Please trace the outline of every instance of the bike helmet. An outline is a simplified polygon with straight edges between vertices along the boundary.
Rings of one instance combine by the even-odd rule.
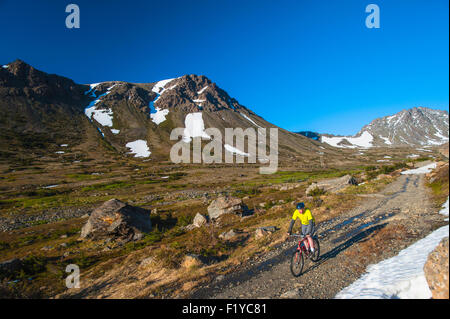
[[[301,203],[298,203],[296,207],[298,209],[302,209],[306,206],[305,205],[302,201]]]

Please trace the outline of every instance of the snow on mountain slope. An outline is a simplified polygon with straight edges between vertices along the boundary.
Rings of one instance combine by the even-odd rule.
[[[126,148],[127,147],[131,149],[130,153],[133,154],[135,154],[134,157],[149,157],[151,153],[148,146],[147,147],[147,142],[144,140],[135,140],[137,141],[133,141],[126,144]]]
[[[106,92],[98,96],[95,95],[95,88],[98,84],[90,85],[90,91],[85,92],[86,95],[90,93],[94,97],[98,97],[89,104],[85,110],[85,114],[90,120],[95,119],[99,123],[104,126],[113,127],[113,113],[111,109],[107,108],[100,108],[101,98],[109,94],[116,85],[115,84],[108,88]]]
[[[367,148],[372,147],[373,136],[369,133],[369,132],[365,131],[363,133],[358,136],[354,137],[330,137],[322,136],[322,142],[327,143],[331,145],[336,147],[349,148],[357,148],[355,147]]]
[[[185,122],[185,127],[184,131],[183,140],[187,143],[189,143],[193,137],[200,137],[209,139],[211,137],[210,136],[206,134],[204,122],[202,116],[202,112],[197,112],[193,113],[190,113],[186,115]]]
[[[152,157],[159,160],[166,160],[170,154],[170,150],[174,142],[170,138],[170,132],[176,128],[186,128],[185,141],[193,136],[202,136],[206,138],[205,128],[216,128],[221,132],[224,151],[243,155],[255,152],[247,145],[245,149],[224,141],[226,128],[241,129],[254,128],[252,129],[267,128],[267,133],[257,131],[258,143],[270,146],[270,141],[277,137],[280,159],[291,161],[296,158],[302,162],[319,162],[322,154],[318,154],[319,146],[336,163],[341,163],[342,156],[341,151],[275,126],[250,110],[205,76],[192,74],[149,83],[131,83],[120,81],[114,81],[86,84],[78,84],[69,79],[37,70],[19,60],[0,68],[0,113],[6,120],[0,124],[1,128],[11,136],[17,137],[12,148],[16,154],[22,153],[22,132],[27,132],[23,139],[37,139],[36,148],[40,147],[42,138],[35,133],[45,134],[44,139],[54,145],[68,142],[75,146],[84,143],[94,143],[99,137],[103,140],[102,145],[120,154],[128,154],[130,149],[125,145],[131,141],[146,140]],[[309,157],[296,157],[306,151],[311,153]],[[7,145],[11,144],[11,138],[0,138]],[[248,133],[237,132],[235,138],[239,137]],[[277,128],[277,136],[269,128]],[[51,149],[52,154],[59,149]],[[24,116],[25,120],[18,122]]]
[[[449,128],[448,111],[436,110],[423,107],[416,107],[411,109],[401,111],[397,114],[376,119],[369,124],[363,127],[359,133],[354,137],[341,136],[335,137],[326,135],[322,136],[322,141],[336,147],[347,148],[364,147],[381,146],[388,147],[407,146],[411,147],[436,145],[440,145],[449,141]],[[372,139],[368,136],[372,136]]]

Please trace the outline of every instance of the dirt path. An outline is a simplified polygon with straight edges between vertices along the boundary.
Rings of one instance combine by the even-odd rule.
[[[316,263],[306,259],[302,275],[296,278],[291,275],[289,267],[289,259],[294,247],[295,242],[288,242],[284,243],[260,259],[251,262],[241,270],[222,278],[218,277],[214,283],[199,289],[192,294],[190,298],[278,298],[282,297],[295,298],[332,298],[341,290],[359,278],[368,264],[380,261],[393,256],[406,247],[429,233],[444,223],[443,218],[432,209],[429,204],[424,184],[424,175],[401,175],[382,192],[376,196],[370,197],[361,205],[346,214],[334,219],[321,223],[318,233],[321,245],[321,259]],[[367,262],[358,261],[358,267],[348,267],[353,262],[345,253],[348,249],[356,247],[373,233],[382,229],[390,224],[401,225],[411,234],[386,245],[386,249],[378,256],[368,256]]]

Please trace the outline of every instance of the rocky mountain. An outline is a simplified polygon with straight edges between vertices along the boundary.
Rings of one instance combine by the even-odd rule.
[[[436,110],[424,107],[414,107],[414,108],[402,111],[393,115],[375,119],[369,124],[365,126],[354,136],[342,136],[322,135],[321,141],[330,145],[343,148],[370,147],[417,147],[439,145],[449,142],[449,116],[448,111]]]
[[[184,128],[182,139],[186,142],[190,142],[192,137],[201,136],[207,141],[210,137],[205,132],[205,128],[218,128],[222,135],[223,153],[229,152],[247,157],[249,150],[235,148],[224,140],[225,128],[267,128],[266,140],[269,147],[269,128],[276,127],[241,104],[204,75],[186,75],[176,78],[150,83],[131,83],[120,81],[114,81],[90,84],[78,84],[67,78],[42,72],[19,60],[0,67],[0,139],[1,149],[0,158],[7,159],[62,153],[60,146],[65,145],[84,153],[108,151],[123,156],[139,157],[165,161],[169,160],[170,149],[176,141],[170,139],[170,133],[175,128]],[[324,154],[339,156],[339,152],[331,147],[323,147],[321,143],[291,132],[278,128],[278,151],[281,159],[293,158],[306,151],[310,154],[309,160],[314,161]]]
[[[60,76],[47,74],[35,69],[19,60],[7,65],[3,65],[0,69],[0,152],[2,158],[13,156],[22,150],[33,151],[52,149],[52,145],[69,141],[79,144],[81,132],[79,122],[83,120],[83,110],[82,105],[90,101],[83,93],[87,87],[75,83],[71,80]]]

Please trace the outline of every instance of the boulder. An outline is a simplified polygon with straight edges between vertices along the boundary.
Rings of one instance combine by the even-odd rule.
[[[200,227],[206,224],[207,222],[207,218],[201,214],[199,213],[197,213],[193,220],[193,222],[192,224],[197,227]]]
[[[243,203],[242,199],[233,197],[221,196],[211,202],[207,209],[209,216],[212,220],[216,219],[225,214],[238,214],[242,216],[248,210],[247,206]]]
[[[6,276],[12,275],[14,272],[19,271],[22,267],[22,261],[19,259],[15,258],[0,263],[0,273],[1,273]]]
[[[197,228],[199,228],[193,224],[190,224],[184,227],[185,232],[186,231],[191,231]]]
[[[122,242],[127,242],[133,240],[138,240],[142,238],[144,233],[148,233],[152,228],[150,217],[150,212],[142,208],[131,206],[116,199],[111,199],[103,204],[92,212],[88,220],[81,230],[81,239],[94,239],[92,240],[105,239],[118,240]]]
[[[447,238],[442,239],[438,246],[430,253],[426,262],[424,266],[424,270],[425,276],[432,294],[433,299],[449,299],[449,237],[445,237]]]
[[[268,226],[266,227],[262,227],[255,230],[255,237],[258,239],[266,236],[276,231],[276,227],[274,226]]]
[[[313,190],[318,189],[322,190],[322,191],[330,193],[334,193],[341,190],[350,185],[358,185],[357,181],[353,176],[349,175],[346,175],[341,177],[333,179],[329,179],[317,182],[318,183],[313,183],[308,187],[306,191],[306,195],[309,195]]]
[[[230,231],[221,233],[219,236],[219,238],[226,240],[230,240],[237,236],[238,235],[232,228]]]

